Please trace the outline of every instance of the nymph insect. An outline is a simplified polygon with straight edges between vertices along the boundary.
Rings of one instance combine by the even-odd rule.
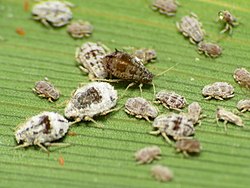
[[[222,10],[224,11],[220,11],[218,12],[219,20],[225,23],[225,28],[220,32],[223,33],[227,31],[229,31],[229,34],[232,34],[232,28],[238,25],[240,23],[238,23],[236,18],[228,11],[226,10]]]
[[[157,180],[163,182],[167,182],[172,180],[173,178],[173,174],[172,172],[168,167],[160,165],[154,165],[151,169],[152,176]]]
[[[185,155],[184,156],[188,157],[190,153],[191,154],[197,154],[201,152],[201,146],[199,141],[195,139],[182,139],[177,141],[175,147],[177,152],[181,152]]]
[[[161,149],[157,146],[148,146],[150,147],[146,147],[139,150],[135,153],[135,158],[137,162],[138,160],[138,164],[145,164],[150,163],[155,159],[160,159],[161,151]]]

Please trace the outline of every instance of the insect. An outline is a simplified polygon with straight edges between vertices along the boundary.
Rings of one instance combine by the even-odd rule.
[[[164,14],[168,16],[174,16],[176,14],[178,6],[181,5],[175,0],[156,0],[153,2],[152,9],[155,10],[160,10],[158,11],[162,14]]]
[[[140,91],[143,84],[152,84],[153,74],[145,67],[140,59],[136,57],[133,57],[127,53],[116,50],[116,51],[110,54],[106,55],[103,59],[103,64],[105,69],[108,73],[110,76],[114,76],[122,80],[133,82],[126,88],[128,88],[135,84],[135,83],[139,83]]]
[[[210,85],[206,85],[203,89],[202,92],[203,96],[208,96],[204,99],[209,99],[214,98],[220,100],[221,100],[234,97],[234,90],[233,86],[225,82],[216,82]]]
[[[198,123],[200,124],[200,119],[206,116],[202,115],[202,109],[198,102],[194,102],[192,103],[188,106],[188,112],[187,116],[190,118],[194,125]]]
[[[76,61],[80,64],[79,68],[84,72],[88,73],[90,75],[88,75],[90,80],[94,80],[95,78],[99,78],[101,79],[106,78],[108,74],[104,67],[102,63],[102,58],[107,54],[108,50],[106,46],[100,43],[85,42],[81,47],[76,49],[75,57]]]
[[[116,105],[118,97],[117,95],[117,91],[115,90],[113,86],[108,83],[104,82],[93,82],[88,84],[77,89],[73,94],[65,109],[65,117],[69,119],[73,119],[76,121],[80,121],[82,120],[87,121],[91,121],[95,123],[96,123],[93,119],[94,116],[105,115],[117,109],[110,109],[112,108]]]
[[[153,129],[154,128],[158,129],[155,131],[151,131],[150,134],[156,135],[161,134],[170,145],[171,143],[171,142],[168,137],[169,136],[173,137],[174,140],[177,140],[185,138],[192,136],[195,132],[195,130],[192,121],[184,115],[180,114],[178,114],[172,113],[174,114],[165,115],[161,115],[154,119],[153,125]]]
[[[207,43],[202,41],[202,43],[201,41],[198,45],[198,49],[199,53],[203,53],[207,56],[214,58],[215,58],[221,55],[222,51],[222,49],[219,45],[212,43]]]
[[[64,166],[64,164],[65,162],[63,157],[61,155],[58,159],[59,164],[62,166]]]
[[[184,16],[181,20],[179,24],[177,21],[176,25],[178,29],[185,37],[189,37],[190,42],[194,44],[201,42],[204,39],[205,31],[201,29],[202,25],[198,20],[198,17],[193,13],[192,12],[190,16]]]
[[[54,102],[52,101],[55,100],[59,99],[60,95],[59,91],[50,83],[49,83],[46,78],[45,81],[39,81],[35,83],[35,87],[33,89],[34,93],[35,92],[41,97],[47,98],[50,102]]]
[[[147,163],[146,164],[150,163],[155,159],[160,159],[161,151],[161,149],[157,146],[148,146],[150,147],[146,147],[139,150],[135,153],[135,158],[137,162],[138,160],[138,164],[143,164]]]
[[[157,56],[156,51],[153,49],[142,48],[140,49],[135,50],[132,54],[132,56],[134,56],[142,60],[142,62],[144,65],[148,63],[149,62],[156,60]]]
[[[20,27],[16,28],[16,33],[21,36],[24,36],[26,33],[24,29]]]
[[[67,32],[74,38],[79,38],[88,37],[92,34],[93,30],[93,27],[89,22],[80,20],[78,21],[76,21],[67,26]]]
[[[244,125],[242,119],[240,117],[229,111],[228,111],[221,107],[218,107],[216,113],[216,115],[217,125],[219,120],[223,120],[224,122],[224,127],[226,132],[227,130],[227,125],[226,127],[227,122],[229,122],[238,126],[243,127]]]
[[[244,100],[240,100],[237,104],[237,109],[241,111],[242,112],[250,111],[250,99],[246,99]]]
[[[250,72],[248,71],[244,68],[239,68],[234,71],[234,75],[233,76],[236,82],[238,82],[238,84],[249,89],[250,87]]]
[[[125,112],[127,112],[129,114],[133,115],[137,118],[143,118],[150,122],[149,118],[156,118],[158,114],[158,110],[153,106],[145,99],[141,97],[137,97],[133,98],[129,98],[126,103],[125,106]]]
[[[173,174],[172,172],[168,167],[160,165],[154,165],[151,169],[152,176],[157,180],[160,181],[165,182],[169,181],[173,179]]]
[[[176,143],[175,148],[176,146],[176,151],[179,152],[183,152],[184,156],[188,157],[190,155],[188,155],[189,153],[196,154],[200,153],[202,148],[199,141],[195,139],[181,139],[183,140],[178,140]]]
[[[47,152],[49,152],[46,148],[45,146],[56,146],[65,145],[61,143],[50,143],[61,138],[66,134],[71,124],[61,115],[57,113],[53,112],[43,112],[29,119],[24,123],[17,127],[15,132],[15,136],[17,143],[22,145],[20,145],[15,148],[20,148],[27,147],[31,145],[36,145],[40,147],[42,149]]]
[[[38,20],[40,20],[45,26],[49,26],[50,24],[55,27],[60,27],[65,25],[69,23],[69,22],[72,18],[72,13],[70,7],[74,7],[72,6],[74,5],[68,2],[63,2],[56,0],[53,0],[49,1],[44,1],[40,2],[34,6],[32,10],[33,18],[33,19]]]
[[[238,23],[236,18],[228,11],[226,10],[222,10],[224,11],[219,11],[218,14],[219,17],[218,22],[219,20],[225,23],[225,28],[219,33],[225,33],[223,32],[229,31],[229,34],[232,34],[232,28],[238,25],[240,23]]]
[[[173,109],[179,111],[180,111],[181,108],[185,107],[185,106],[187,103],[186,99],[182,96],[172,91],[167,91],[163,90],[157,93],[155,98],[157,103],[162,103],[164,107],[166,107],[168,109]]]

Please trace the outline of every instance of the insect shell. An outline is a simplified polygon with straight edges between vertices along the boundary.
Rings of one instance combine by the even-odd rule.
[[[220,20],[226,24],[224,29],[220,32],[223,33],[227,31],[229,31],[229,34],[232,34],[232,29],[233,27],[238,25],[239,23],[238,24],[237,20],[229,11],[225,10],[224,11],[220,11],[218,12],[219,20]]]
[[[109,75],[114,76],[123,80],[141,84],[149,84],[151,83],[153,78],[153,74],[145,67],[140,59],[136,57],[133,57],[127,53],[116,50],[116,51],[110,54],[106,55],[103,59],[103,64],[105,69],[108,73]]]
[[[176,114],[172,113],[174,114],[165,115],[161,115],[156,118],[155,119],[153,123],[153,128],[158,129],[155,131],[151,131],[150,134],[152,134],[156,135],[160,134],[165,138],[168,143],[171,143],[168,137],[169,136],[173,137],[174,140],[178,140],[184,138],[190,137],[191,136],[195,133],[195,129],[194,128],[193,123],[189,118],[184,115],[180,114]]]
[[[248,71],[244,68],[239,68],[234,71],[234,75],[233,76],[236,82],[238,82],[238,84],[249,89],[250,87],[250,72]]]
[[[49,146],[54,144],[50,142],[52,142],[61,138],[66,134],[69,128],[69,122],[61,115],[57,113],[53,112],[44,112],[34,116],[29,119],[23,124],[17,127],[15,132],[15,136],[17,143],[22,145],[17,146],[16,148],[26,147],[32,145],[36,145],[43,149],[44,151],[48,152],[48,150],[43,146]]]
[[[80,20],[74,22],[69,25],[68,24],[67,31],[73,38],[78,38],[89,37],[92,33],[93,31],[93,27],[89,22]]]
[[[135,153],[135,158],[137,162],[138,160],[138,164],[145,164],[150,163],[155,159],[160,159],[160,156],[158,155],[161,155],[161,149],[157,146],[148,146],[150,147],[146,147],[139,150]]]
[[[125,106],[125,112],[127,112],[129,114],[133,115],[137,118],[143,118],[150,122],[149,118],[156,118],[158,114],[158,110],[153,106],[145,99],[141,97],[137,97],[133,98],[129,98],[126,103]]]
[[[181,139],[183,140],[178,140],[176,143],[175,148],[176,146],[176,151],[179,152],[184,152],[182,153],[186,156],[188,156],[188,153],[197,154],[201,152],[201,148],[202,149],[199,141],[194,139]]]
[[[216,112],[216,116],[217,124],[219,120],[223,120],[224,122],[225,132],[227,129],[226,125],[227,123],[228,122],[229,122],[238,126],[243,127],[244,125],[242,119],[240,117],[229,111],[228,111],[221,107],[218,107]]]
[[[204,116],[200,115],[202,114],[202,109],[198,102],[195,102],[191,103],[188,107],[188,114],[187,114],[189,118],[190,119],[191,119],[194,125],[198,123],[200,123],[200,119]]]
[[[141,49],[135,50],[132,54],[132,56],[134,56],[140,59],[141,59],[143,64],[147,64],[149,62],[156,60],[157,56],[156,51],[153,49],[149,49],[143,48]]]
[[[163,182],[167,182],[173,179],[173,174],[172,172],[168,167],[160,165],[154,165],[151,169],[152,176],[157,180]]]
[[[176,93],[175,92],[162,90],[156,94],[156,102],[164,104],[162,105],[168,109],[173,109],[179,111],[180,111],[181,108],[185,107],[185,106],[187,103],[186,99],[182,96]]]
[[[88,84],[77,89],[73,94],[65,109],[65,117],[69,119],[74,119],[78,121],[83,120],[87,121],[88,120],[93,121],[93,117],[95,116],[104,115],[112,111],[111,108],[112,108],[116,105],[118,97],[117,95],[117,91],[115,90],[113,86],[108,83],[104,82],[93,82]]]
[[[60,95],[59,91],[50,83],[46,81],[39,81],[35,83],[35,88],[34,86],[33,91],[37,93],[40,96],[46,98],[51,102],[53,102],[53,100],[55,100],[59,99]]]
[[[94,80],[96,78],[102,79],[107,77],[107,72],[104,67],[102,63],[102,58],[106,55],[108,50],[107,47],[100,43],[85,42],[81,47],[76,49],[75,57],[76,61],[81,65],[79,66],[82,71],[87,72],[90,80]]]
[[[152,9],[155,10],[160,10],[158,11],[162,14],[164,14],[168,16],[174,16],[176,14],[179,3],[175,0],[156,0],[153,2]]]
[[[72,13],[70,9],[73,5],[68,2],[63,2],[55,0],[51,0],[53,1],[44,1],[40,2],[34,6],[32,10],[33,18],[36,20],[40,20],[44,25],[49,26],[49,24],[50,24],[55,27],[60,27],[65,25],[68,24],[70,19],[72,19]]]
[[[234,90],[233,86],[225,82],[215,82],[214,84],[208,85],[203,88],[202,93],[204,96],[208,96],[204,99],[209,99],[214,98],[220,100],[221,100],[234,97]]]
[[[222,51],[222,49],[219,45],[212,43],[207,43],[202,41],[202,43],[201,41],[198,45],[198,49],[199,53],[203,53],[207,56],[214,58],[215,58],[221,55]]]
[[[184,16],[181,20],[179,24],[177,21],[176,25],[178,29],[185,37],[189,37],[190,42],[194,44],[201,42],[204,39],[205,31],[201,29],[202,25],[198,20],[196,15],[192,13],[190,16]]]
[[[237,109],[241,111],[241,112],[250,111],[250,99],[246,99],[244,100],[240,100],[237,104]]]

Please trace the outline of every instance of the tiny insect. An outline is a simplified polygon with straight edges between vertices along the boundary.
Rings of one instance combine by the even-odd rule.
[[[155,131],[151,131],[150,134],[156,135],[161,134],[170,145],[171,143],[171,142],[168,137],[169,136],[173,137],[174,140],[177,140],[189,137],[193,135],[194,135],[195,131],[192,121],[187,117],[184,115],[180,114],[176,114],[172,113],[174,114],[165,115],[161,115],[156,118],[155,119],[153,123],[153,128],[154,128],[158,129]]]
[[[89,22],[80,20],[78,21],[76,21],[67,26],[67,32],[74,38],[79,38],[88,37],[92,34],[93,30],[93,27]]]
[[[146,147],[139,150],[135,153],[135,158],[137,162],[138,160],[138,164],[146,164],[150,163],[155,159],[159,160],[160,158],[161,153],[161,149],[157,146],[148,146],[150,147]]]
[[[29,11],[30,7],[29,2],[29,0],[24,0],[23,5],[23,9],[25,12]]]
[[[60,95],[59,91],[50,83],[49,83],[46,78],[45,81],[39,81],[35,83],[35,87],[33,89],[34,93],[35,92],[41,97],[47,98],[50,102],[54,102],[52,101],[59,99]]]
[[[156,51],[153,49],[142,48],[140,49],[135,50],[132,54],[132,56],[134,56],[142,60],[142,62],[144,65],[152,61],[156,60],[157,56]]]
[[[90,75],[88,75],[90,80],[93,80],[97,78],[103,79],[106,78],[108,74],[104,67],[102,63],[102,58],[107,54],[108,50],[108,48],[104,45],[100,43],[85,42],[81,47],[76,49],[75,57],[76,61],[80,64],[79,68],[84,72],[88,73]]]
[[[42,149],[47,152],[49,152],[46,148],[45,146],[55,146],[66,145],[62,143],[50,143],[61,138],[66,134],[71,124],[61,115],[57,113],[53,112],[44,112],[32,117],[29,119],[24,123],[17,127],[15,132],[15,136],[17,143],[22,145],[20,145],[15,148],[20,148],[27,147],[31,145],[36,145],[40,147]]]
[[[157,180],[163,182],[167,182],[172,180],[173,178],[173,174],[172,172],[168,167],[160,165],[154,165],[151,169],[152,176]]]
[[[164,14],[168,16],[174,16],[176,14],[178,6],[181,5],[175,0],[156,0],[153,2],[152,9],[155,10],[160,10],[158,11],[162,14]]]
[[[223,120],[224,122],[224,127],[226,132],[227,130],[227,123],[229,122],[238,126],[243,127],[244,125],[242,119],[240,117],[229,111],[228,111],[221,107],[218,107],[216,113],[216,115],[217,125],[219,120]]]
[[[50,24],[55,27],[60,27],[65,25],[69,23],[69,22],[72,18],[72,13],[70,8],[74,5],[68,2],[63,2],[56,0],[52,0],[50,1],[44,1],[40,2],[34,6],[32,10],[33,18],[33,19],[41,21],[45,26],[49,26]]]
[[[188,113],[187,115],[190,120],[191,118],[191,122],[192,121],[194,125],[198,123],[200,124],[200,122],[201,124],[200,119],[206,116],[202,115],[202,109],[198,102],[195,102],[191,103],[188,107]]]
[[[198,50],[200,54],[204,53],[206,56],[210,57],[215,58],[221,55],[222,51],[222,49],[219,45],[212,43],[207,43],[202,41],[202,43],[201,41],[198,45]]]
[[[195,139],[181,139],[183,140],[178,140],[176,143],[175,148],[176,146],[176,150],[177,152],[181,152],[185,155],[184,156],[188,157],[190,153],[191,154],[196,154],[200,153],[202,148],[199,141]]]
[[[178,29],[185,37],[189,37],[190,42],[194,44],[201,42],[204,38],[205,32],[201,27],[202,27],[202,24],[198,21],[198,17],[193,13],[192,12],[190,16],[184,16],[181,20],[179,24],[177,21],[176,25]]]
[[[145,99],[141,97],[136,97],[134,98],[129,98],[126,103],[125,106],[125,112],[126,112],[131,115],[133,115],[137,118],[143,118],[150,122],[149,118],[153,118],[152,119],[156,118],[158,114],[158,110]]]
[[[232,28],[238,25],[240,23],[238,23],[236,18],[228,11],[226,10],[222,10],[224,11],[219,11],[218,14],[219,17],[218,22],[219,20],[225,23],[225,28],[219,33],[225,33],[223,32],[229,31],[229,34],[232,34]]]
[[[133,57],[127,53],[116,50],[116,51],[110,54],[106,55],[103,59],[103,64],[105,69],[108,73],[110,76],[114,76],[122,80],[133,82],[126,88],[130,87],[136,83],[139,83],[140,91],[143,84],[151,84],[154,75],[145,67],[140,59],[136,57]]]
[[[168,109],[173,109],[179,111],[180,111],[181,108],[185,107],[187,103],[186,99],[182,96],[176,93],[175,92],[162,90],[156,94],[156,102],[159,103],[164,104],[162,105]]]
[[[62,166],[64,166],[64,164],[65,162],[63,157],[61,155],[58,159],[59,164]]]
[[[118,99],[117,92],[114,88],[113,86],[108,83],[104,82],[93,82],[88,84],[77,89],[73,94],[65,109],[65,117],[69,119],[73,119],[77,121],[81,121],[82,120],[87,121],[91,121],[95,123],[96,123],[93,119],[94,116],[105,115],[111,112],[116,110],[117,109],[112,109],[116,104]]]
[[[234,90],[233,86],[225,82],[216,82],[212,84],[204,86],[203,90],[202,91],[203,96],[207,97],[204,99],[210,100],[208,99],[214,98],[220,100],[226,99],[234,97]]]
[[[21,36],[24,36],[26,34],[23,28],[19,27],[17,28],[16,29],[16,33]]]
[[[250,111],[250,99],[246,99],[244,100],[240,100],[237,104],[237,109],[241,111],[242,112]]]
[[[250,89],[250,72],[248,71],[244,68],[239,68],[234,71],[234,75],[233,76],[236,82],[238,82],[239,85],[244,87]]]

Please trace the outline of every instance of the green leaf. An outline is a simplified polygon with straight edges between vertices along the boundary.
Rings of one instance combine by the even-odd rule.
[[[150,170],[153,164],[161,164],[169,166],[175,175],[174,180],[167,185],[174,187],[248,187],[250,182],[249,125],[249,114],[243,118],[246,127],[242,128],[229,124],[227,133],[224,132],[223,123],[215,124],[215,112],[217,105],[233,110],[240,99],[249,98],[249,91],[240,87],[233,79],[232,74],[237,67],[245,67],[250,70],[249,62],[250,58],[249,48],[250,46],[249,1],[241,0],[228,1],[224,0],[215,1],[205,0],[180,1],[181,5],[175,17],[168,17],[151,9],[151,1],[141,0],[115,0],[111,1],[97,0],[70,0],[76,5],[73,9],[74,20],[82,19],[91,22],[94,26],[94,33],[89,39],[73,40],[66,32],[66,27],[58,29],[45,27],[40,23],[33,20],[30,11],[26,12],[23,8],[24,2],[34,5],[34,1],[22,0],[0,0],[0,35],[5,39],[0,41],[0,142],[1,146],[0,153],[0,185],[4,187],[32,187],[42,185],[49,187],[138,187],[162,187],[164,183],[159,183],[151,177]],[[164,89],[172,90],[186,97],[189,103],[197,101],[201,104],[204,112],[208,117],[202,120],[202,125],[196,128],[196,138],[200,140],[203,148],[201,155],[184,159],[183,154],[176,154],[173,148],[169,147],[162,137],[152,136],[147,133],[153,129],[148,122],[127,115],[123,110],[95,119],[105,125],[105,130],[97,128],[95,124],[83,122],[70,129],[78,135],[66,137],[59,142],[70,143],[71,147],[59,148],[49,148],[51,152],[49,156],[37,147],[31,147],[15,150],[16,143],[12,129],[30,117],[44,111],[56,111],[63,113],[63,105],[57,105],[69,99],[73,90],[77,88],[79,84],[89,82],[88,77],[79,70],[74,59],[75,48],[88,41],[102,42],[112,49],[119,49],[130,46],[137,47],[151,47],[157,51],[158,57],[157,62],[148,64],[147,68],[155,74],[160,73],[172,66],[176,65],[173,69],[161,76],[155,77],[154,82],[157,91]],[[192,44],[177,31],[175,23],[191,11],[197,14],[207,33],[206,41],[217,42],[223,49],[223,55],[216,59],[211,59],[197,53],[196,46]],[[226,101],[205,100],[201,94],[201,90],[204,86],[216,81],[225,81],[235,86],[235,97]],[[48,77],[53,84],[60,89],[62,95],[58,102],[52,103],[35,95],[32,91],[35,82],[44,78]],[[163,151],[162,159],[147,165],[137,165],[133,157],[135,151],[148,145],[158,145]],[[233,35],[219,34],[223,26],[215,21],[219,10],[229,9],[239,20],[240,26],[233,28]],[[126,96],[118,101],[118,106],[122,106],[128,97],[141,95],[137,86],[129,89]],[[153,101],[153,87],[144,85],[142,96]],[[114,84],[121,96],[128,83]],[[25,35],[21,36],[16,33],[16,28],[23,28]],[[63,166],[58,163],[59,157],[63,157],[65,162]],[[159,106],[161,113],[168,113],[169,111]],[[199,57],[199,61],[194,60]]]

